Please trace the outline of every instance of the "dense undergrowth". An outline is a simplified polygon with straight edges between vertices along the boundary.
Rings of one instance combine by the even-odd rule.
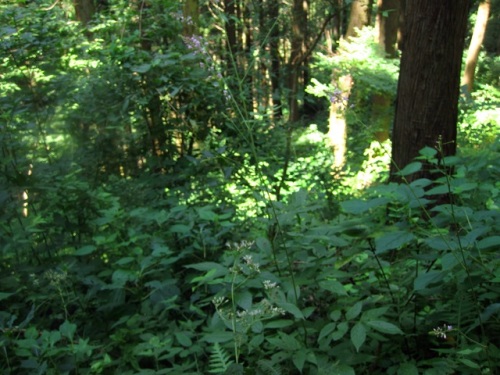
[[[9,95],[0,99],[2,162],[0,202],[0,371],[7,374],[432,374],[494,374],[500,365],[500,256],[500,143],[497,135],[499,94],[490,77],[482,80],[474,97],[462,103],[458,156],[439,159],[439,147],[423,149],[420,158],[400,172],[403,176],[419,169],[424,160],[435,167],[435,180],[421,179],[408,184],[386,184],[388,143],[358,151],[343,175],[331,178],[332,156],[321,125],[306,124],[289,131],[284,124],[273,124],[267,114],[243,113],[242,94],[231,90],[230,77],[217,76],[221,64],[189,49],[171,28],[160,37],[172,42],[165,51],[137,50],[137,35],[109,40],[104,37],[117,31],[111,20],[100,22],[90,42],[60,16],[28,7],[3,10],[2,46],[9,52],[2,56],[2,89]],[[171,141],[166,157],[147,152],[148,132],[142,120],[159,92],[173,132],[183,133]],[[390,91],[392,79],[386,75],[380,83],[375,74],[352,95],[353,104],[362,103],[378,88]],[[368,144],[370,115],[355,105],[351,127],[366,130],[360,144]],[[372,186],[359,190],[352,188],[359,172],[371,175]],[[343,67],[362,75],[363,64],[346,58]],[[175,17],[167,14],[150,28],[168,21],[175,26]],[[481,68],[491,73],[496,62],[483,60]],[[348,135],[353,145],[359,131]],[[43,20],[27,16],[32,11]]]

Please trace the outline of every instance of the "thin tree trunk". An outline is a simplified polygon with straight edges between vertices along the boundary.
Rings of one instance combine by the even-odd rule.
[[[405,46],[402,56],[398,86],[396,111],[392,143],[392,151],[391,180],[396,181],[401,180],[395,173],[410,163],[425,146],[439,148],[442,157],[454,154],[456,150],[457,120],[461,65],[469,8],[469,0],[421,0],[408,2],[405,17]],[[423,177],[431,177],[430,172],[425,168],[419,172],[405,177],[409,181]]]
[[[190,36],[198,34],[199,16],[199,5],[198,0],[186,0],[184,4],[183,11],[183,17],[184,15],[183,24],[183,28],[184,28],[183,32],[185,36]]]
[[[373,0],[354,0],[351,5],[351,14],[350,12],[349,22],[345,36],[347,39],[356,35],[356,29],[360,29],[370,24],[372,6]]]
[[[347,125],[345,115],[345,105],[350,95],[353,84],[352,76],[348,74],[337,78],[335,75],[332,84],[340,90],[341,94],[333,97],[330,104],[329,123],[328,137],[334,153],[334,162],[333,166],[334,174],[337,174],[343,167],[345,163],[347,147]],[[372,0],[354,0],[351,6],[351,11],[348,25],[346,33],[344,37],[348,40],[357,35],[357,30],[369,24]]]
[[[75,18],[85,26],[90,22],[95,12],[95,8],[93,0],[74,0],[73,3],[75,11]]]
[[[466,85],[469,94],[473,91],[475,72],[481,47],[484,39],[491,7],[491,0],[485,0],[480,2],[476,20],[472,37],[467,56],[465,70],[463,80],[463,84]]]
[[[292,19],[292,30],[291,51],[290,60],[288,66],[288,75],[289,115],[289,119],[292,123],[300,120],[298,99],[299,89],[299,82],[303,61],[306,51],[306,40],[307,14],[308,10],[306,1],[301,0],[293,0]]]
[[[227,39],[226,43],[227,53],[235,56],[237,51],[237,43],[236,24],[235,19],[236,15],[235,0],[225,0],[224,7],[227,20],[225,28],[226,30]],[[232,65],[231,57],[228,55],[229,61],[227,61],[228,66]]]
[[[281,119],[283,115],[282,102],[282,95],[280,83],[281,81],[281,59],[279,53],[280,30],[278,21],[280,5],[278,1],[271,0],[268,2],[269,10],[269,16],[268,21],[270,29],[269,36],[269,43],[271,63],[271,68],[270,72],[273,110],[274,119]]]
[[[399,24],[399,17],[401,5],[401,0],[378,0],[377,29],[378,27],[378,41],[381,46],[389,57],[396,58],[397,56],[397,44]]]

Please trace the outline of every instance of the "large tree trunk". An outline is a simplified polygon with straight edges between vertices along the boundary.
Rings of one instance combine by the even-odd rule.
[[[457,121],[461,63],[469,9],[469,0],[420,0],[407,2],[406,6],[405,21],[404,48],[401,61],[394,128],[392,142],[392,151],[391,180],[399,180],[395,173],[413,160],[425,146],[437,148],[439,143],[442,153],[440,157],[454,154],[456,150]],[[425,169],[406,178],[410,181],[422,177],[429,177],[429,171]]]
[[[474,83],[475,71],[477,64],[479,54],[486,30],[491,7],[491,0],[483,0],[479,5],[476,21],[472,37],[467,56],[465,70],[463,80],[463,84],[467,86],[468,93],[472,93]]]

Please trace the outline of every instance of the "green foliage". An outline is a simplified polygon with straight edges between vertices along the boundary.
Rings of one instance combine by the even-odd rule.
[[[339,180],[331,177],[332,157],[319,126],[290,126],[263,113],[243,112],[243,93],[233,92],[233,99],[224,96],[224,89],[235,87],[219,73],[223,62],[211,57],[210,43],[196,53],[180,35],[183,29],[177,1],[151,1],[151,7],[143,9],[141,28],[132,2],[109,1],[107,13],[120,15],[120,22],[102,12],[90,26],[91,38],[76,24],[68,21],[64,6],[48,12],[35,3],[1,5],[2,88],[8,95],[0,99],[0,145],[2,152],[0,182],[0,372],[8,374],[210,374],[402,374],[493,373],[500,363],[499,274],[499,141],[487,127],[494,119],[481,121],[477,111],[489,109],[488,95],[498,92],[485,84],[473,104],[464,104],[463,121],[478,129],[461,131],[471,141],[462,143],[459,156],[437,160],[437,150],[424,148],[420,158],[400,172],[405,177],[430,163],[437,178],[404,184],[369,184],[386,176],[386,145],[374,144],[367,149],[365,169],[370,176]],[[346,60],[341,67],[352,67],[359,85],[355,98],[393,90],[392,68],[383,74],[382,62],[371,55],[372,63]],[[153,138],[164,145],[156,148]]]

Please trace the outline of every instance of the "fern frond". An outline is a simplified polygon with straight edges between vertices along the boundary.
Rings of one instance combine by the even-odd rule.
[[[209,373],[214,374],[223,374],[226,372],[233,362],[230,356],[225,349],[220,346],[219,343],[215,343],[213,346],[209,361]]]
[[[263,374],[268,375],[281,375],[281,368],[276,364],[269,360],[258,360],[257,363],[259,369]]]

